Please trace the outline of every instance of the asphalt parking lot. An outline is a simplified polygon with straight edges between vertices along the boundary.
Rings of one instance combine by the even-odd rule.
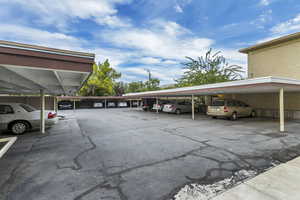
[[[278,121],[262,119],[242,119],[238,121],[231,121],[219,119],[214,120],[205,116],[197,115],[194,122],[189,114],[179,116],[171,114],[143,112],[137,109],[103,109],[101,110],[88,110],[66,111],[60,112],[66,115],[66,119],[61,121],[54,127],[48,130],[46,135],[42,135],[32,132],[20,137],[16,143],[0,161],[0,199],[39,199],[43,200],[50,199],[89,199],[154,200],[171,199],[178,189],[188,183],[196,182],[201,183],[211,183],[229,176],[235,171],[243,169],[263,170],[271,166],[273,162],[284,162],[300,155],[300,134],[299,129],[300,123],[295,121],[286,123],[288,134],[284,136],[278,133]]]

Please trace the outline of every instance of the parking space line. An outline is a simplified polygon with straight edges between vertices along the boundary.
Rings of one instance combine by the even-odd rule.
[[[0,139],[0,143],[7,142],[4,146],[4,147],[1,148],[0,153],[0,158],[2,158],[2,157],[9,149],[16,141],[17,139],[17,137],[10,137],[6,138],[2,138]]]

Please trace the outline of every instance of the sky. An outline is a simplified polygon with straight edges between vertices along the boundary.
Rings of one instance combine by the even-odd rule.
[[[150,69],[154,78],[160,79],[162,85],[174,83],[175,79],[179,78],[184,72],[182,64],[187,56],[195,58],[204,55],[207,50],[211,48],[215,51],[220,51],[228,60],[229,64],[237,64],[247,70],[247,59],[246,55],[239,53],[239,49],[246,47],[281,36],[300,31],[300,0],[295,0],[0,0],[0,40],[5,40],[40,45],[57,48],[96,53],[96,62],[102,62],[108,58],[112,67],[122,73],[121,81],[129,82],[148,79],[146,69]]]

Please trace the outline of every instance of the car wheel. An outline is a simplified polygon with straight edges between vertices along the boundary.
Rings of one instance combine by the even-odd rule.
[[[250,117],[254,118],[255,116],[256,118],[256,112],[253,110],[251,113]]]
[[[29,127],[28,123],[21,121],[17,121],[19,122],[16,122],[11,125],[11,129],[12,133],[16,135],[20,135],[25,133]]]
[[[238,119],[237,113],[235,112],[234,112],[231,117],[232,120],[234,121]]]
[[[174,112],[178,115],[182,114],[181,113],[181,110],[179,109],[178,109]]]
[[[218,118],[216,116],[212,116],[213,120],[214,119]]]

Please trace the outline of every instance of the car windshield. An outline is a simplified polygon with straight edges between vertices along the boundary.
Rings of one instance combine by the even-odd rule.
[[[214,102],[213,100],[212,106],[224,106],[225,105],[225,101],[223,100],[215,100]]]
[[[25,104],[20,104],[21,107],[28,112],[32,112],[36,110],[37,110],[37,109],[29,105]]]

